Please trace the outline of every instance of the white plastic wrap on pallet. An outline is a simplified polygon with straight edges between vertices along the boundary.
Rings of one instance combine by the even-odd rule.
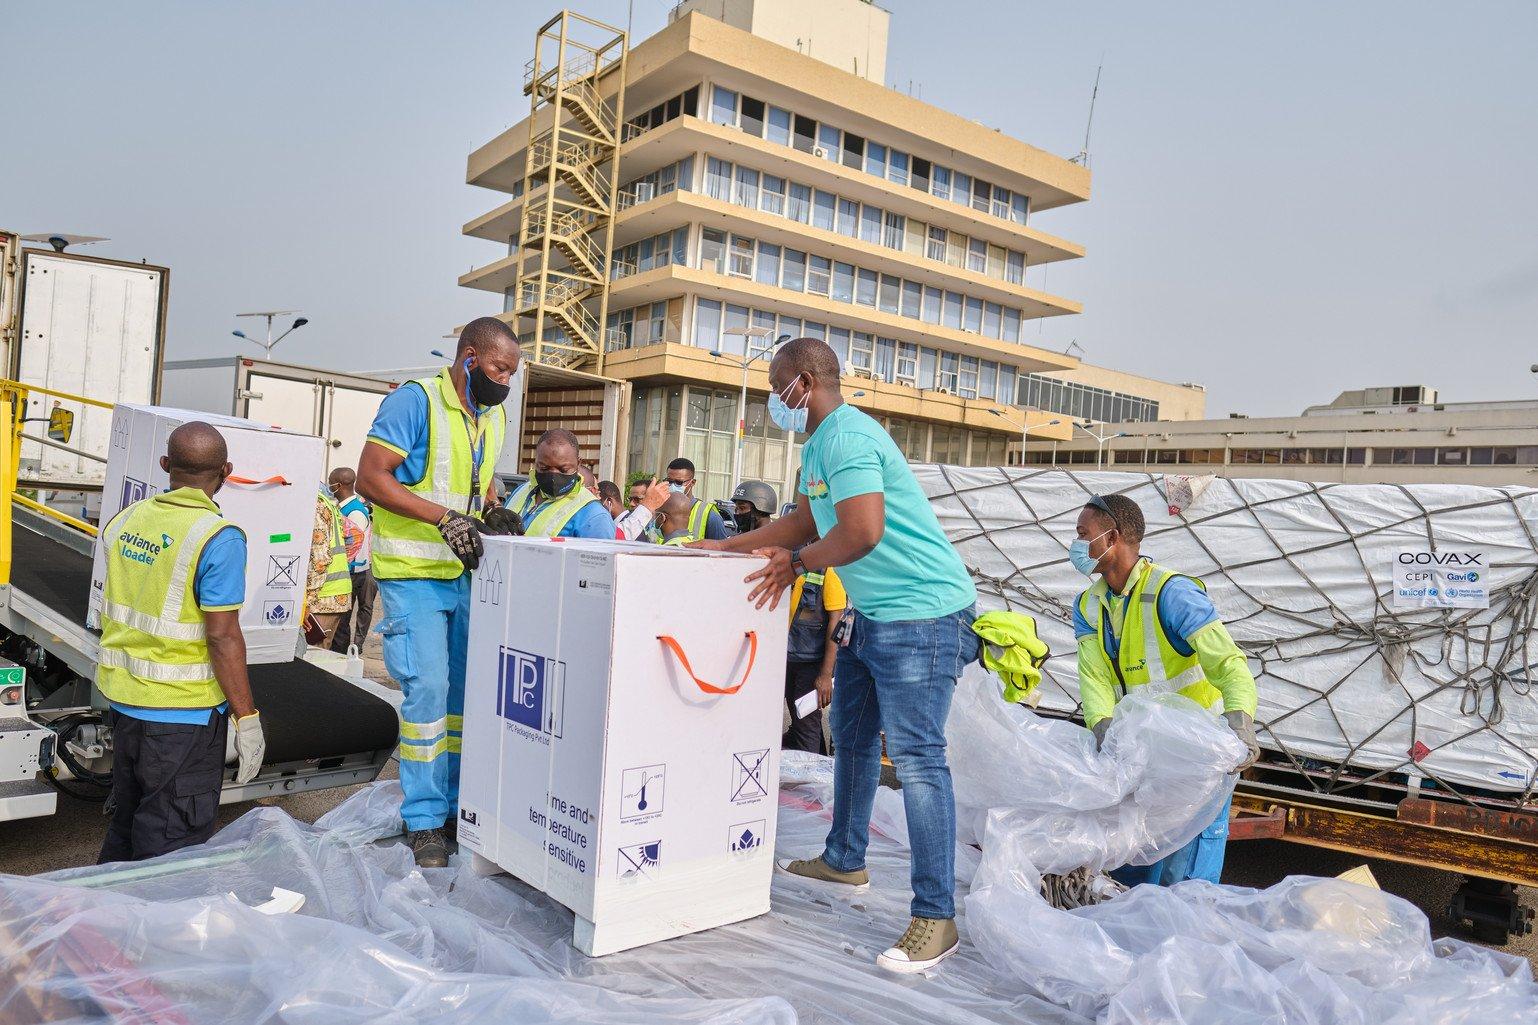
[[[1336,764],[1494,791],[1531,793],[1538,782],[1538,691],[1530,682],[1538,669],[1538,490],[1442,485],[1320,485],[1294,481],[1213,479],[1184,513],[1170,513],[1162,477],[1127,473],[929,466],[915,468],[950,539],[979,579],[982,609],[1012,606],[1037,615],[1039,630],[1054,652],[1044,671],[1042,708],[1072,712],[1078,703],[1071,605],[1088,581],[1066,561],[1078,514],[1090,494],[1124,494],[1138,502],[1148,523],[1142,553],[1173,570],[1201,577],[1236,641],[1246,649],[1259,684],[1260,743],[1327,772]],[[1442,548],[1478,548],[1491,563],[1480,581],[1491,593],[1490,609],[1397,609],[1392,598],[1394,560],[1402,549],[1429,544]]]

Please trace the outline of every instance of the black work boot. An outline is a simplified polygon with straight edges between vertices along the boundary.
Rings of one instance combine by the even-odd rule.
[[[448,862],[448,845],[443,829],[439,828],[408,832],[405,840],[412,851],[416,864],[420,868],[439,868],[446,867]]]

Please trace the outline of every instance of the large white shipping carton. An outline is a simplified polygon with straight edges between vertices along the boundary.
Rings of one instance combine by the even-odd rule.
[[[758,610],[748,603],[745,579],[763,560],[643,544],[490,537],[472,588],[458,835],[482,872],[504,868],[576,912],[575,945],[590,956],[608,953],[753,917],[769,910],[787,628],[786,608]]]
[[[128,504],[167,490],[170,480],[160,465],[170,433],[186,422],[201,420],[216,428],[227,443],[233,478],[214,497],[225,517],[245,531],[248,548],[245,600],[240,616],[249,664],[288,662],[300,647],[302,607],[317,495],[325,468],[324,441],[318,437],[284,432],[252,420],[172,408],[118,404],[114,411],[100,521],[103,525]],[[105,577],[105,538],[98,538],[94,554],[88,625],[98,629]]]

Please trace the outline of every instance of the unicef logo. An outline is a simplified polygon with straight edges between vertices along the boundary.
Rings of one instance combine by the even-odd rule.
[[[1428,589],[1426,593],[1430,597],[1437,597],[1439,594],[1438,588],[1433,587]]]

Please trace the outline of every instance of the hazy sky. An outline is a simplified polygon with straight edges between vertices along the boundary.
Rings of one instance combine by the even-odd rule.
[[[1287,414],[1356,386],[1429,383],[1448,401],[1535,396],[1538,379],[1538,185],[1538,2],[1045,3],[892,1],[889,80],[935,103],[1065,156],[1079,151],[1096,63],[1105,64],[1091,147],[1094,197],[1087,205],[1042,214],[1033,224],[1087,245],[1087,258],[1047,270],[1045,288],[1085,303],[1083,316],[1049,320],[1031,339],[1060,349],[1076,338],[1092,362],[1209,387],[1209,413]],[[173,359],[239,352],[237,310],[297,307],[313,320],[279,349],[280,357],[344,370],[422,362],[455,322],[500,309],[501,297],[456,286],[457,274],[500,255],[494,244],[460,237],[459,225],[501,201],[463,183],[466,153],[526,114],[520,78],[536,26],[558,8],[527,0],[485,2],[14,3],[0,2],[0,34],[23,98],[7,105],[5,155],[0,157],[0,226],[104,235],[114,240],[87,251],[171,266],[170,351]],[[634,0],[636,39],[665,24],[664,0]],[[625,2],[585,0],[578,9],[623,25]]]

